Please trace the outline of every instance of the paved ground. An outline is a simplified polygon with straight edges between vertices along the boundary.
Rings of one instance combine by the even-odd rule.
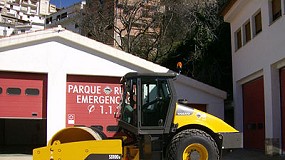
[[[233,152],[225,151],[223,152],[223,156],[222,160],[285,160],[285,156],[265,156],[264,153],[256,151],[247,150],[243,149],[240,149],[236,150],[231,151]],[[32,160],[32,155],[26,154],[0,154],[0,160]]]
[[[0,160],[32,160],[32,155],[22,154],[0,154]]]
[[[285,156],[284,155],[280,156],[267,156],[262,152],[250,150],[240,149],[236,149],[238,150],[233,150],[232,152],[226,151],[223,152],[223,156],[222,160],[285,160]]]

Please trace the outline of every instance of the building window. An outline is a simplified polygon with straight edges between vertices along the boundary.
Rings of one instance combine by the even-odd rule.
[[[52,17],[48,17],[50,18],[46,18],[46,24],[51,24],[52,22]]]
[[[281,15],[281,0],[272,0],[271,3],[272,18],[272,21],[274,21],[280,17]]]
[[[21,93],[21,89],[19,88],[7,88],[6,93],[9,95],[20,95]]]
[[[40,92],[39,89],[33,88],[27,88],[25,91],[25,95],[30,95],[34,96],[39,95]]]
[[[7,36],[7,30],[5,28],[3,31],[3,36]]]
[[[66,12],[62,14],[61,15],[61,19],[63,19],[67,17],[67,12]]]
[[[254,28],[255,26],[254,31],[255,29],[254,35],[256,35],[262,31],[262,22],[261,11],[259,11],[254,17]]]
[[[236,46],[236,50],[237,50],[242,47],[242,40],[241,33],[241,29],[240,29],[236,31],[235,34]]]
[[[250,21],[249,21],[244,25],[245,33],[245,43],[249,42],[251,39],[251,32]]]
[[[57,21],[61,20],[60,19],[60,15],[57,15],[56,20]]]

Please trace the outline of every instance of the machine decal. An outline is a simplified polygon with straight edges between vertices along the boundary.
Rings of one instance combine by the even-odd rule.
[[[109,160],[115,160],[113,159],[118,160],[116,159],[121,159],[121,156],[119,155],[115,155],[111,154],[113,155],[109,155]]]
[[[121,155],[117,154],[91,154],[84,160],[98,160],[96,159],[101,160],[119,160],[121,159]]]
[[[193,108],[183,105],[179,104],[177,108],[176,115],[181,116],[188,116],[193,114],[194,110]]]
[[[196,115],[198,119],[201,119],[206,120],[207,115],[203,113],[199,112],[196,114]]]

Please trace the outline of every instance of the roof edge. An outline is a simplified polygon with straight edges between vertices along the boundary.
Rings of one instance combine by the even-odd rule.
[[[222,15],[224,17],[236,2],[238,0],[229,0],[227,3],[222,9],[220,13],[220,15]]]

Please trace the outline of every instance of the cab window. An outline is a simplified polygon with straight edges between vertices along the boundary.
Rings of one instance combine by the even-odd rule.
[[[136,102],[137,96],[136,92],[137,90],[137,85],[135,80],[129,80],[125,82],[123,89],[124,89],[123,94],[123,99],[126,101],[122,102],[122,120],[126,122],[135,126],[137,126],[137,109]]]
[[[167,113],[170,100],[170,94],[168,85],[166,80],[162,79],[162,80],[158,79],[154,80],[149,80],[145,79],[147,80],[142,80],[142,94],[141,92],[142,98],[142,111],[141,115],[142,119],[142,126],[164,126],[164,125],[166,118]]]

